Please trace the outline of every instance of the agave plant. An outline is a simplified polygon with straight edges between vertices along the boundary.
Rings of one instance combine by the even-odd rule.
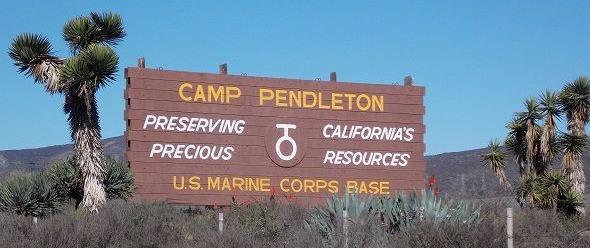
[[[309,219],[305,222],[305,227],[308,231],[319,232],[327,244],[335,244],[336,242],[337,234],[343,225],[343,211],[346,210],[348,214],[348,220],[353,223],[362,224],[367,222],[370,218],[375,216],[376,211],[373,211],[373,197],[363,197],[348,193],[345,193],[343,197],[341,197],[334,195],[326,200],[326,206],[316,208]]]
[[[354,196],[356,195],[346,194],[341,198],[337,196],[333,196],[327,200],[326,206],[318,208],[306,222],[306,228],[311,231],[316,231],[320,233],[328,243],[334,244],[339,229],[342,225],[342,210],[347,210],[350,214],[350,221],[361,224],[378,217],[384,225],[383,232],[391,234],[406,230],[409,227],[420,221],[429,221],[436,224],[445,223],[454,223],[470,225],[480,222],[480,208],[463,201],[455,202],[452,200],[445,200],[438,196],[431,190],[423,190],[419,194],[413,193],[407,195],[403,193],[398,193],[388,197],[382,197],[375,199],[369,197],[365,198]]]
[[[480,222],[480,208],[463,201],[459,201],[455,203],[452,199],[445,199],[438,197],[430,190],[422,190],[420,194],[412,193],[407,196],[403,193],[399,193],[393,197],[378,199],[375,210],[383,213],[386,218],[387,232],[394,233],[400,231],[404,231],[410,226],[418,222],[427,220],[434,224],[447,223],[455,223],[471,225]]]

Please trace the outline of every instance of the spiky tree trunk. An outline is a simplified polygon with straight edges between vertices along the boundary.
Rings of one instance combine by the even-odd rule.
[[[104,154],[100,131],[98,114],[96,101],[94,97],[95,92],[89,92],[81,97],[79,92],[69,90],[66,94],[64,107],[67,114],[74,144],[74,151],[76,160],[84,179],[83,185],[84,195],[80,206],[91,212],[95,212],[106,202],[106,196],[103,183],[105,168]]]
[[[537,137],[536,128],[534,120],[527,120],[526,127],[527,125],[526,137],[526,141],[527,145],[526,150],[526,175],[535,175],[535,158],[537,154],[537,142],[536,144]]]
[[[547,118],[542,128],[542,131],[540,139],[540,148],[541,160],[542,160],[537,169],[537,174],[544,174],[549,168],[554,158],[554,153],[552,147],[551,141],[555,139],[556,132],[555,127],[554,118]]]
[[[564,171],[569,180],[572,185],[572,189],[579,195],[583,203],[584,195],[585,184],[584,165],[581,156],[573,156],[571,163],[565,163]],[[585,124],[577,113],[571,116],[571,117],[568,123],[568,129],[572,135],[580,137],[586,137]],[[580,209],[583,210],[583,208]]]

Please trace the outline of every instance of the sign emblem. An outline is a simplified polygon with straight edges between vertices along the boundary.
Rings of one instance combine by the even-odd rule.
[[[297,145],[295,141],[292,137],[289,136],[289,129],[296,129],[296,125],[292,124],[276,124],[276,127],[284,130],[283,136],[280,137],[277,141],[275,145],[275,150],[277,154],[281,160],[288,161],[294,158],[297,152]],[[281,143],[283,143],[284,142],[289,142],[292,148],[291,151],[290,155],[285,156],[282,152],[281,149]]]
[[[305,153],[307,141],[307,132],[303,125],[298,125],[296,120],[279,120],[269,127],[267,130],[265,139],[267,154],[272,161],[280,167],[289,168],[298,165],[302,160]]]

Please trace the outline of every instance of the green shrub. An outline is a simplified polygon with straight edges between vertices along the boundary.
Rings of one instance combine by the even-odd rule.
[[[70,206],[58,213],[42,219],[34,226],[30,219],[12,212],[0,213],[0,247],[28,248],[61,247],[176,247],[180,248],[221,247],[344,247],[344,235],[338,231],[333,244],[324,243],[321,234],[304,229],[305,221],[316,210],[296,205],[285,205],[262,202],[248,206],[238,206],[227,209],[214,211],[203,207],[197,211],[181,211],[173,206],[160,203],[132,203],[119,200],[110,200],[96,215],[81,215]],[[506,203],[494,201],[482,204],[480,222],[469,225],[449,221],[436,224],[428,220],[420,221],[408,227],[406,231],[390,234],[383,232],[384,226],[379,218],[370,218],[368,222],[360,223],[349,222],[347,240],[350,247],[384,248],[389,247],[410,247],[414,248],[429,247],[453,248],[458,247],[503,247],[506,243]],[[590,216],[580,216],[566,217],[550,210],[521,208],[514,208],[514,247],[590,247],[590,239],[582,234],[590,228]],[[225,211],[225,227],[222,235],[217,230],[217,211]]]
[[[535,207],[543,209],[552,209],[568,216],[578,214],[576,207],[581,206],[580,198],[573,190],[567,178],[562,172],[556,171],[550,171],[542,175],[530,175],[522,178],[516,189],[517,198],[523,206]]]
[[[105,176],[104,181],[107,198],[112,199],[127,199],[132,196],[134,188],[134,177],[131,170],[126,162],[118,162],[112,159],[107,159],[107,163]]]
[[[76,166],[73,159],[68,159],[64,160],[59,160],[55,162],[44,172],[51,181],[53,185],[53,187],[57,193],[60,201],[69,201],[73,199],[77,203],[81,202],[83,195],[82,184],[80,172]]]
[[[77,207],[83,197],[83,185],[80,173],[73,159],[67,159],[55,162],[42,173],[27,173],[6,178],[0,184],[0,211],[7,211],[14,212],[21,215],[42,216],[53,212],[60,203],[75,201]],[[125,163],[119,162],[112,159],[106,159],[106,171],[104,181],[106,194],[108,199],[127,199],[132,196],[134,185],[134,178],[130,169]]]
[[[83,184],[80,172],[77,167],[75,161],[72,159],[67,159],[65,160],[57,161],[49,168],[45,172],[53,182],[57,192],[59,192],[59,196],[62,201],[75,200],[77,205],[82,200],[83,194]],[[134,187],[134,178],[131,170],[125,162],[119,162],[109,158],[106,160],[105,177],[103,181],[108,199],[127,199],[132,196],[132,194]]]
[[[43,175],[39,173],[31,173],[15,176],[8,179],[0,184],[0,211],[11,212],[21,215],[32,216],[36,217],[40,216],[44,216],[54,211],[59,202],[58,194],[52,186],[52,183]]]

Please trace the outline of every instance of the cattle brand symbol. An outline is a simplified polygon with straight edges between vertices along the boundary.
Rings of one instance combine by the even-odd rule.
[[[277,119],[266,129],[265,140],[265,144],[267,156],[277,165],[284,168],[289,168],[298,165],[303,159],[307,149],[307,132],[305,125],[301,125],[300,121],[292,119]]]
[[[280,159],[287,161],[293,159],[297,153],[297,145],[295,141],[292,137],[289,136],[289,129],[296,129],[296,125],[292,124],[276,124],[277,129],[283,129],[283,136],[280,137],[277,141],[275,145],[275,148],[276,152]],[[290,143],[292,148],[291,152],[292,153],[287,156],[284,155],[281,150],[281,143],[283,143],[284,142],[288,142]]]

